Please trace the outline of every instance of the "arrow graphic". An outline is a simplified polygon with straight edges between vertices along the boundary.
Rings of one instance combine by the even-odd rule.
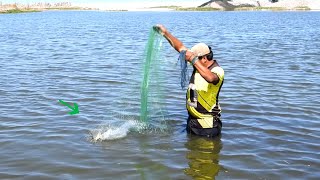
[[[69,107],[72,111],[69,112],[70,115],[74,115],[79,113],[78,105],[75,103],[74,102],[74,107],[73,107],[67,103],[61,100],[59,100],[60,103],[65,106]]]

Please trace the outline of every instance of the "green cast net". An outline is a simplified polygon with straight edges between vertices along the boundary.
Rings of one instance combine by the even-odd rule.
[[[160,65],[165,62],[161,62],[161,50],[163,39],[162,35],[160,35],[153,27],[149,33],[148,43],[145,48],[143,67],[143,79],[141,85],[141,98],[140,121],[148,124],[148,120],[157,118],[164,119],[165,114],[164,113],[164,103],[160,101],[163,97],[163,93],[162,89],[163,85],[163,80],[164,76],[160,74]]]
[[[145,48],[144,58],[143,65],[143,80],[141,84],[141,104],[140,121],[147,124],[150,119],[156,119],[156,121],[165,119],[166,114],[164,98],[165,92],[164,90],[166,82],[168,72],[164,71],[163,68],[166,65],[163,59],[162,43],[164,39],[157,28],[154,27],[150,30],[149,35],[148,42]],[[180,78],[181,88],[184,90],[189,82],[189,73],[187,65],[185,58],[186,51],[181,51],[180,55],[178,59],[180,66],[181,73]]]

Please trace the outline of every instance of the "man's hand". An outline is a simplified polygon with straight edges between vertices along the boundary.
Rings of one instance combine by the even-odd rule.
[[[196,57],[194,53],[192,51],[188,50],[186,52],[186,56],[185,57],[186,61],[190,62]]]
[[[167,32],[167,30],[163,25],[159,24],[158,24],[154,26],[153,25],[154,30],[163,35]]]
[[[153,25],[153,29],[165,37],[173,48],[179,52],[181,52],[183,50],[187,50],[187,49],[180,40],[173,36],[163,25],[159,24],[158,24],[154,26]]]

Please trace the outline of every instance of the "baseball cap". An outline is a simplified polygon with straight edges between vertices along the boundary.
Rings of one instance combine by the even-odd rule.
[[[210,49],[209,49],[208,45],[207,45],[204,43],[199,43],[195,45],[191,48],[191,50],[195,55],[201,57],[199,56],[203,56],[206,55],[210,53]]]

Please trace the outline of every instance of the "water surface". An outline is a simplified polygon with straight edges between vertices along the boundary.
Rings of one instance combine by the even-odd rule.
[[[52,12],[12,14],[0,15],[0,122],[0,179],[34,179],[38,178],[53,179],[238,179],[316,179],[320,177],[319,128],[320,80],[320,35],[319,12],[93,12],[79,11]],[[185,93],[180,87],[180,75],[179,68],[176,64],[178,55],[167,43],[163,43],[163,76],[167,78],[163,84],[167,92],[164,101],[167,109],[167,117],[164,128],[156,128],[144,129],[138,122],[140,109],[140,89],[143,55],[150,28],[157,23],[163,24],[189,48],[196,43],[205,42],[213,47],[215,57],[225,71],[225,81],[220,96],[222,109],[223,131],[221,138],[211,139],[188,136],[184,130],[186,124]],[[58,103],[59,99],[79,104],[80,114],[72,116],[68,114],[67,108]],[[105,136],[112,140],[94,142],[90,141],[92,130],[106,132],[111,129],[109,134]],[[157,123],[150,121],[151,125],[159,127]]]

